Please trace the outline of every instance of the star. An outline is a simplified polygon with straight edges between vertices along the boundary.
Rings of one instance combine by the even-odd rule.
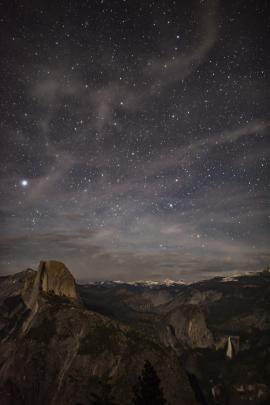
[[[81,276],[114,278],[119,273],[108,255],[104,261],[104,272],[100,272],[101,262],[88,266],[96,249],[102,252],[111,247],[111,236],[120,243],[115,252],[117,260],[128,260],[122,268],[126,279],[139,277],[139,270],[134,258],[139,251],[142,255],[154,252],[161,244],[176,267],[165,266],[164,271],[180,272],[182,268],[187,267],[190,279],[201,275],[200,266],[205,269],[220,262],[220,270],[227,268],[227,256],[235,256],[230,265],[245,269],[262,268],[269,259],[265,251],[267,227],[267,163],[270,151],[266,148],[269,123],[265,94],[269,66],[267,42],[263,29],[268,23],[263,7],[246,3],[246,12],[237,15],[237,27],[231,29],[235,11],[228,4],[220,5],[202,0],[190,5],[188,1],[149,2],[136,13],[130,2],[100,2],[80,2],[74,7],[67,1],[60,15],[57,6],[33,10],[33,21],[43,21],[33,29],[31,22],[24,20],[21,8],[6,8],[7,15],[1,27],[4,31],[3,72],[0,79],[3,90],[1,139],[8,140],[1,145],[0,226],[8,236],[16,237],[32,231],[32,237],[41,251],[33,251],[31,243],[26,249],[21,238],[15,251],[11,237],[10,257],[0,256],[1,271],[6,262],[14,260],[18,269],[45,256],[50,257],[52,245],[55,255],[73,261]],[[60,229],[70,235],[70,241],[54,245]],[[50,237],[41,239],[39,233],[50,228]],[[92,239],[86,240],[84,232],[90,227]],[[83,250],[74,259],[72,247]],[[256,242],[256,255],[251,257],[250,248]],[[51,20],[55,22],[48,36],[46,30]],[[29,52],[21,52],[21,39]],[[186,256],[196,258],[186,266]],[[103,25],[102,30],[93,30],[96,24]],[[69,14],[76,7],[76,18]],[[244,35],[239,35],[238,27],[242,27]],[[222,30],[218,26],[222,14]],[[160,240],[164,232],[167,240]]]
[[[21,186],[25,188],[29,185],[29,181],[26,179],[22,179],[20,182]]]

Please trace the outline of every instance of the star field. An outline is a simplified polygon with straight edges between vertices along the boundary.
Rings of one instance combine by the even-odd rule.
[[[258,270],[269,264],[269,93],[270,56],[268,47],[270,30],[269,7],[266,1],[155,1],[86,0],[54,2],[0,1],[1,57],[1,121],[0,144],[1,161],[0,210],[1,234],[0,251],[1,273],[8,273],[36,266],[39,260],[56,259],[64,261],[79,280],[119,279],[128,280],[167,278],[193,280],[234,271]]]

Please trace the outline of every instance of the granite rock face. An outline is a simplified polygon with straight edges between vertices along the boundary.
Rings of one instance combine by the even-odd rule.
[[[75,279],[67,267],[62,262],[51,260],[49,261],[41,261],[37,272],[30,269],[26,270],[27,274],[23,279],[20,292],[25,305],[30,309],[36,311],[40,303],[42,297],[49,295],[62,297],[80,303],[80,298],[76,286]]]
[[[167,286],[137,287],[116,283],[79,286],[80,295],[86,306],[111,315],[115,319],[122,320],[145,332],[150,336],[155,336],[166,346],[174,350],[189,376],[199,404],[240,405],[263,405],[270,404],[270,352],[269,348],[270,336],[270,272],[266,271],[249,273],[232,277],[218,277],[192,284]],[[166,300],[156,300],[159,296],[166,297]]]
[[[64,296],[68,298],[77,300],[78,296],[76,290],[75,279],[67,268],[63,263],[56,261],[41,261],[39,267],[37,276],[38,290],[47,293],[51,293],[60,296]]]
[[[166,318],[166,324],[170,325],[170,327],[178,341],[181,344],[185,347],[194,348],[212,348],[214,341],[211,332],[208,328],[206,322],[205,315],[202,310],[198,306],[192,305],[184,305],[184,306],[176,308],[170,312]],[[166,340],[164,342],[166,345]]]
[[[77,404],[86,405],[106,402],[96,402],[97,397],[103,400],[109,388],[115,404],[128,405],[132,403],[133,394],[132,389],[141,373],[146,360],[151,362],[160,378],[164,395],[171,405],[196,405],[195,396],[186,373],[173,350],[162,345],[157,339],[153,339],[128,325],[84,307],[77,292],[74,278],[62,263],[50,261],[41,262],[37,273],[31,270],[12,276],[0,278],[0,405],[73,405]]]
[[[270,275],[269,271],[232,278],[218,278],[188,285],[130,285],[112,282],[76,285],[73,276],[61,262],[46,261],[41,263],[38,272],[30,269],[12,276],[0,277],[0,399],[1,405],[56,405],[95,404],[95,395],[101,398],[111,385],[115,405],[128,405],[132,403],[132,389],[147,359],[152,363],[160,379],[165,398],[172,405],[218,404],[223,405],[264,405],[270,403],[270,352],[269,348],[270,328]]]

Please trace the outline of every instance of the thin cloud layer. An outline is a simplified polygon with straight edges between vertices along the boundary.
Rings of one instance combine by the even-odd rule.
[[[262,30],[265,14],[254,11],[251,4],[239,13],[239,6],[212,1],[184,2],[156,2],[155,8],[146,2],[139,2],[135,12],[130,4],[99,2],[90,11],[87,3],[70,4],[63,14],[58,4],[43,7],[42,11],[25,3],[11,21],[8,8],[3,18],[2,55],[3,119],[1,123],[0,148],[1,160],[0,273],[11,273],[30,266],[36,267],[40,259],[57,259],[66,262],[79,280],[118,279],[184,279],[190,281],[234,271],[256,270],[269,265],[268,165],[269,153],[269,114],[267,106],[267,82],[268,60],[260,57],[267,52],[268,41]],[[52,29],[44,31],[49,23]]]

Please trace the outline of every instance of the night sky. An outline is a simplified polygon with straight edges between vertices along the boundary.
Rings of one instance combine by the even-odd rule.
[[[269,117],[270,26],[268,1],[237,0],[233,1],[172,1],[122,0],[18,1],[0,1],[1,57],[1,104],[0,161],[1,171],[0,194],[1,273],[10,273],[30,267],[36,268],[40,260],[57,259],[65,262],[79,280],[199,279],[239,271],[259,270],[270,264],[269,239]]]

